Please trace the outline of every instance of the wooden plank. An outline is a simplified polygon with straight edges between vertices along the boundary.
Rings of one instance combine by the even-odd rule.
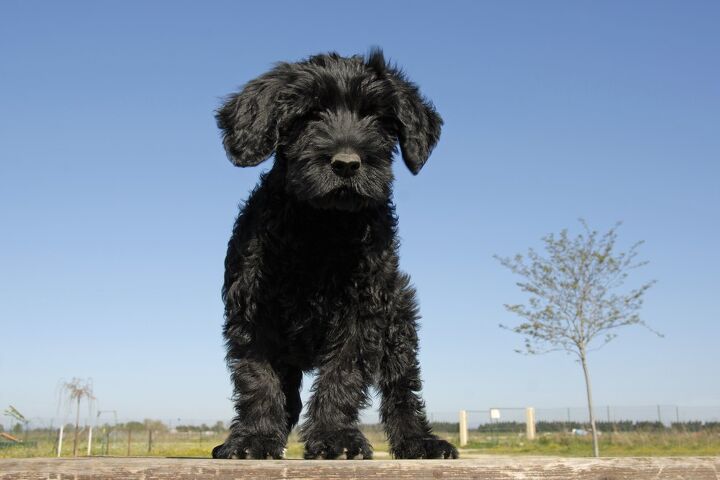
[[[452,460],[345,460],[324,461],[284,460],[222,460],[178,458],[114,457],[0,459],[0,480],[52,480],[121,479],[163,480],[208,479],[218,480],[273,479],[365,479],[369,478],[414,479],[542,480],[643,480],[647,479],[670,480],[720,480],[720,457],[634,458],[577,458],[488,456],[483,458]]]

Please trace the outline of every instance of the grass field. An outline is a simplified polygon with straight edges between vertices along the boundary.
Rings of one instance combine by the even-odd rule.
[[[720,432],[687,432],[668,431],[645,433],[637,432],[607,433],[601,436],[600,449],[602,456],[720,456]],[[527,441],[523,435],[504,433],[493,435],[471,432],[468,445],[461,450],[461,455],[470,456],[485,454],[547,455],[570,456],[590,456],[591,445],[589,436],[581,437],[561,433],[543,434],[533,441]],[[148,450],[148,432],[133,432],[130,444],[130,456],[160,456],[209,457],[213,447],[223,441],[224,434],[194,432],[174,433],[154,433],[152,448]],[[35,442],[34,446],[8,446],[0,449],[0,457],[46,457],[55,456],[55,440],[50,433],[28,432],[27,442]],[[110,438],[109,449],[105,449],[102,435],[96,431],[93,443],[93,455],[105,454],[116,456],[128,455],[128,440],[126,432],[115,432]],[[371,426],[364,430],[376,453],[376,458],[388,458],[386,438],[378,428]],[[286,458],[302,458],[302,445],[293,433],[288,444]],[[63,445],[63,456],[72,456],[73,436],[72,431],[66,434]],[[436,432],[457,445],[458,438],[455,432]],[[78,446],[78,455],[85,455],[87,451],[86,434]]]
[[[720,455],[720,432],[695,432],[691,433],[673,432],[643,433],[639,432],[607,433],[600,437],[600,450],[602,456],[715,456]],[[579,437],[567,434],[555,433],[542,435],[534,441],[527,441],[524,437],[513,436],[483,437],[471,436],[466,449],[481,453],[545,455],[574,456],[589,456],[592,450],[590,436]]]

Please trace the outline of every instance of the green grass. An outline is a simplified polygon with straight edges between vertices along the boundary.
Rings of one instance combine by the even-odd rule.
[[[720,456],[720,432],[698,432],[694,433],[672,432],[642,433],[641,432],[605,434],[601,436],[600,448],[602,456]],[[527,441],[522,435],[508,434],[489,435],[471,432],[469,444],[461,450],[467,456],[478,454],[581,456],[589,456],[592,450],[590,438],[557,433],[540,435],[535,441]],[[199,457],[208,458],[213,447],[224,441],[224,434],[205,435],[198,433],[155,433],[153,440],[153,448],[148,452],[148,440],[146,431],[132,434],[130,456]],[[36,443],[34,447],[16,446],[0,448],[0,457],[10,458],[25,457],[51,457],[56,455],[54,451],[55,440],[48,434],[35,434],[31,431],[26,439]],[[381,430],[370,427],[365,432],[377,453],[376,458],[387,458],[388,445]],[[108,454],[114,456],[127,456],[127,433],[117,432],[111,441]],[[302,458],[302,446],[295,433],[289,439],[286,457],[291,458]],[[64,439],[63,456],[72,456],[73,435],[71,431]],[[99,455],[103,453],[101,440],[99,433],[93,441],[93,455]],[[457,445],[457,433],[437,432],[443,437]],[[85,455],[87,448],[85,435],[78,447],[78,455]]]
[[[622,433],[606,433],[600,437],[600,451],[602,456],[720,456],[720,432],[697,432],[693,433],[671,432],[646,433],[638,432],[624,432]],[[592,451],[591,436],[576,436],[558,433],[540,435],[535,441],[527,441],[524,437],[516,435],[482,436],[472,436],[466,448],[474,453],[495,454],[555,455],[560,456],[589,456]]]

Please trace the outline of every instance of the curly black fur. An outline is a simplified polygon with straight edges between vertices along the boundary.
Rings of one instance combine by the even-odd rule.
[[[227,440],[212,451],[215,458],[281,458],[290,431],[298,422],[302,406],[299,391],[303,372],[317,371],[305,422],[301,429],[306,458],[372,457],[372,447],[358,428],[358,410],[368,405],[369,387],[376,386],[382,395],[381,416],[395,458],[457,458],[457,449],[431,433],[420,394],[421,384],[418,360],[417,303],[408,276],[398,270],[397,223],[391,196],[393,179],[391,163],[398,142],[404,162],[413,173],[419,172],[439,138],[442,119],[398,69],[387,64],[378,49],[365,56],[345,58],[333,53],[315,56],[298,63],[283,63],[248,84],[216,113],[228,157],[238,166],[256,165],[275,153],[274,167],[264,175],[238,215],[228,247],[222,296],[225,303],[227,359],[234,384],[236,414]],[[339,152],[360,160],[352,174],[339,175],[333,166]]]

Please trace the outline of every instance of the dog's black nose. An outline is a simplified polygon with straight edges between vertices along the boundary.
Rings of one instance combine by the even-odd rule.
[[[338,175],[344,177],[350,177],[356,174],[360,168],[361,162],[360,156],[355,153],[337,153],[332,158],[330,163],[333,171]]]

